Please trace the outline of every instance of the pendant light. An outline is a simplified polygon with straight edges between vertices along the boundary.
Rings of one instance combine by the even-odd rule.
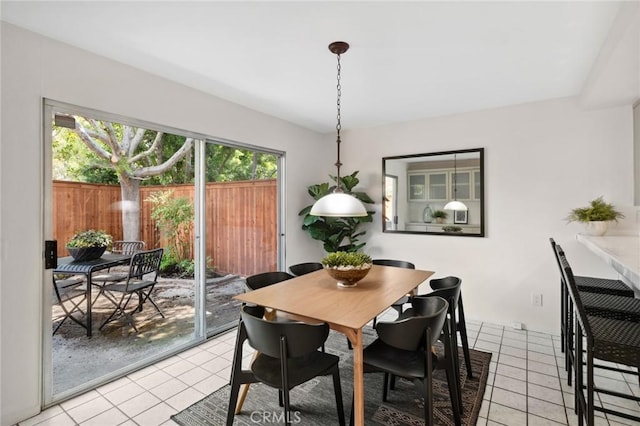
[[[456,154],[454,154],[454,173],[453,177],[454,181],[454,189],[453,187],[454,195],[454,200],[447,203],[444,207],[445,210],[464,211],[468,210],[467,206],[463,203],[457,200],[457,161]]]
[[[337,123],[336,127],[337,135],[337,161],[335,165],[337,169],[337,186],[333,192],[321,198],[314,203],[309,215],[319,216],[336,217],[360,217],[367,216],[367,212],[364,206],[358,199],[351,195],[344,193],[341,187],[340,167],[342,166],[340,159],[340,148],[341,140],[340,136],[341,124],[341,74],[340,55],[346,52],[349,48],[349,44],[341,41],[337,41],[329,44],[329,50],[333,53],[337,55]]]

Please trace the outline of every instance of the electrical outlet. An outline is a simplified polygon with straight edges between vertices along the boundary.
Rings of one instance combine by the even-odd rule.
[[[523,324],[520,322],[514,321],[512,324],[513,329],[518,330],[522,330],[523,328]]]
[[[532,293],[531,296],[531,301],[532,305],[538,307],[543,307],[542,294],[536,293]]]

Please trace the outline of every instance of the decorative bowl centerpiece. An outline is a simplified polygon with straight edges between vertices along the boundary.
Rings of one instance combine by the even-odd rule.
[[[371,257],[364,253],[360,252],[343,252],[339,251],[327,254],[322,261],[323,266],[329,275],[337,281],[338,286],[345,287],[352,287],[356,286],[358,281],[362,280],[366,276],[370,270],[372,265],[372,261]]]
[[[74,259],[76,261],[83,261],[92,260],[100,258],[105,251],[112,243],[112,236],[101,230],[87,230],[75,234],[67,244],[66,247],[69,253]]]

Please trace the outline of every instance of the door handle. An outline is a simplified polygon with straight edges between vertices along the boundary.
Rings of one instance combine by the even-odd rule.
[[[54,269],[58,266],[57,263],[57,240],[46,240],[45,243],[44,257],[45,263],[45,269]]]

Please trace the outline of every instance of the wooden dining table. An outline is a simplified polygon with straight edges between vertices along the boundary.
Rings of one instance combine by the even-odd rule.
[[[238,295],[233,298],[244,302],[259,305],[291,314],[301,319],[307,319],[311,322],[324,321],[333,329],[346,335],[353,347],[353,363],[354,415],[355,425],[364,426],[364,380],[363,357],[363,327],[387,309],[396,301],[416,288],[435,273],[430,271],[373,265],[372,269],[365,278],[358,282],[356,286],[348,288],[339,286],[323,269],[256,290]]]

